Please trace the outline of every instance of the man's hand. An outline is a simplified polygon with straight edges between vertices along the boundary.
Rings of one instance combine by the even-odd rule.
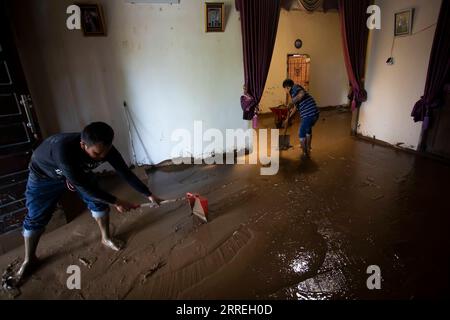
[[[160,205],[160,203],[164,200],[160,198],[155,195],[152,195],[148,197],[148,200],[152,203],[158,206]]]
[[[283,123],[283,127],[287,128],[289,126],[289,122],[291,118],[295,113],[295,110],[293,113],[291,109],[289,109],[288,114],[286,118]]]
[[[133,210],[139,208],[139,205],[133,204],[129,202],[123,200],[117,199],[116,203],[114,205],[119,212],[122,213],[129,212],[127,211]]]

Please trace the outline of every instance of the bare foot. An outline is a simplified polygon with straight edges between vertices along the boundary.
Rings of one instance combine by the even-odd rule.
[[[119,251],[123,249],[124,247],[124,242],[120,241],[122,240],[114,239],[103,239],[102,242],[102,244],[111,249],[115,251]]]
[[[38,264],[39,260],[35,257],[27,261],[24,261],[19,269],[15,275],[14,280],[15,285],[20,285],[24,278],[31,274],[33,270]]]

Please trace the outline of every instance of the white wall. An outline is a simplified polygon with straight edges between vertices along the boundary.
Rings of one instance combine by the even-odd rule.
[[[121,0],[108,0],[96,1],[103,5],[107,23],[108,37],[84,37],[81,31],[69,31],[66,27],[66,8],[74,1],[48,0],[42,1],[18,0],[14,3],[15,26],[19,49],[40,122],[46,134],[62,131],[77,131],[90,122],[100,120],[110,123],[116,131],[115,145],[131,160],[131,153],[125,115],[122,105],[123,101],[127,101],[149,154],[148,160],[136,136],[133,137],[139,163],[157,163],[170,158],[170,152],[175,143],[170,142],[171,133],[176,129],[183,128],[193,131],[193,120],[203,120],[205,129],[212,127],[222,130],[229,128],[248,128],[248,123],[243,120],[239,100],[242,91],[243,75],[242,45],[239,16],[235,9],[234,0],[225,0],[228,13],[225,33],[204,33],[204,0],[182,0],[179,5],[133,5]]]
[[[304,11],[290,11],[282,10],[281,12],[275,47],[268,78],[261,104],[262,112],[270,112],[269,108],[284,104],[286,96],[282,87],[282,82],[287,78],[287,54],[307,54],[311,57],[310,80],[310,91],[316,100],[319,106],[334,106],[348,103],[348,83],[343,54],[339,17],[338,12],[330,12],[326,13],[320,12],[308,13]],[[299,37],[303,42],[303,47],[299,50],[295,48],[294,43]]]
[[[436,30],[435,26],[423,32],[410,36],[396,38],[393,56],[396,64],[389,66],[384,62],[389,58],[393,40],[394,20],[394,13],[407,8],[415,7],[415,14],[413,32],[417,32],[430,25],[437,22],[440,8],[441,0],[379,0],[375,3],[380,6],[382,15],[381,30],[373,30],[371,36],[371,45],[369,49],[368,64],[366,76],[366,86],[368,93],[368,101],[361,106],[358,133],[394,144],[403,143],[406,148],[417,149],[420,137],[421,123],[415,124],[410,116],[411,112],[416,101],[423,95],[427,72],[434,34]]]

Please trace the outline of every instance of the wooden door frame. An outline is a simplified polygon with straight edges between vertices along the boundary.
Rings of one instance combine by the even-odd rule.
[[[7,232],[18,225],[18,220],[25,211],[24,197],[21,193],[25,191],[25,185],[28,173],[28,164],[32,153],[40,141],[40,129],[32,103],[30,94],[17,47],[11,18],[10,1],[0,0],[0,41],[2,46],[0,56],[6,67],[3,70],[9,79],[9,81],[0,86],[0,94],[13,97],[17,106],[19,111],[17,113],[5,112],[4,116],[0,118],[0,124],[3,127],[13,124],[19,124],[24,126],[23,138],[19,143],[8,143],[8,138],[0,151],[0,158],[2,165],[0,173],[0,186],[4,197],[11,200],[1,204],[1,212],[2,230]]]
[[[294,57],[303,57],[308,58],[311,62],[311,58],[309,54],[303,53],[288,53],[287,56],[286,63],[287,67],[286,72],[287,78],[289,78],[289,58]],[[286,95],[286,105],[288,105],[289,100],[289,96],[287,93]],[[310,73],[308,69],[308,83],[309,81],[309,77]],[[309,64],[310,66],[310,61]],[[308,90],[309,92],[309,87]]]

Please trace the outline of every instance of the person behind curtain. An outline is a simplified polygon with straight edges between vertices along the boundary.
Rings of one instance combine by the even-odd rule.
[[[241,103],[241,107],[243,111],[243,119],[246,120],[252,121],[252,126],[255,130],[257,127],[257,120],[259,111],[259,107],[256,100],[248,93],[247,85],[243,85],[243,90],[244,92],[240,99]]]

